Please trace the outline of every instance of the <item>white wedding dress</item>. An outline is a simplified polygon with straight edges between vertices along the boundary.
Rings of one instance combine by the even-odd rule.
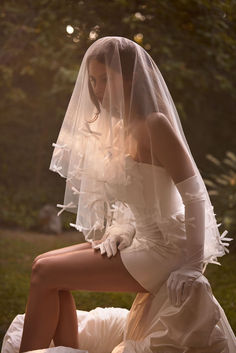
[[[181,306],[175,307],[170,304],[167,293],[166,282],[170,273],[181,265],[185,247],[184,204],[179,209],[179,198],[181,197],[172,180],[165,169],[159,166],[155,166],[155,179],[151,178],[151,165],[135,161],[128,155],[126,161],[127,170],[131,179],[131,184],[121,187],[115,191],[107,187],[107,192],[112,198],[116,195],[122,201],[127,203],[134,217],[136,225],[136,233],[131,245],[120,252],[123,263],[132,276],[149,292],[138,293],[130,310],[119,308],[102,308],[98,307],[90,312],[77,310],[80,350],[63,347],[58,347],[41,350],[36,352],[44,353],[54,351],[60,353],[84,352],[95,353],[218,353],[236,353],[236,339],[222,308],[213,295],[208,281],[204,275],[200,277],[194,282],[189,296]],[[3,343],[1,353],[18,353],[20,344],[25,314],[17,315],[6,332]],[[154,196],[152,180],[157,183],[158,195],[163,200],[162,205],[163,222],[156,225],[153,207]],[[53,340],[50,347],[54,347]]]

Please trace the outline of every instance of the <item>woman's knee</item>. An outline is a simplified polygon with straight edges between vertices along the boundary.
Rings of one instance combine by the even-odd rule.
[[[35,266],[36,262],[42,258],[41,255],[39,255],[35,257],[32,263],[32,268]]]
[[[52,258],[46,257],[44,258],[40,258],[32,265],[31,278],[31,285],[35,285],[38,287],[42,287],[49,288],[50,286],[50,274],[52,271],[52,267],[53,263]]]
[[[34,284],[39,283],[39,277],[41,276],[42,268],[43,267],[46,265],[43,260],[45,259],[41,259],[37,257],[36,257],[33,262],[32,266],[31,275],[31,284]]]
[[[31,265],[32,271],[33,271],[38,263],[38,262],[47,257],[49,257],[45,255],[46,253],[45,254],[43,253],[35,257],[32,263],[32,267]]]
[[[49,256],[51,257],[46,257],[38,259],[32,266],[31,279],[31,285],[35,286],[38,288],[51,289],[55,289],[59,291],[68,291],[68,288],[62,287],[64,286],[60,284],[63,282],[62,278],[61,273],[63,269],[63,262],[60,261],[59,256]]]

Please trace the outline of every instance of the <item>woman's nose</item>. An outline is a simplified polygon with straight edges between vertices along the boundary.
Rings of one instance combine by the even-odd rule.
[[[102,99],[104,94],[105,87],[103,83],[97,82],[95,86],[94,84],[94,92],[97,98],[100,99],[98,98]]]

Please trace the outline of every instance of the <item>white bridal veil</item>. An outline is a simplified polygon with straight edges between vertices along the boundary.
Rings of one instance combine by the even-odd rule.
[[[205,230],[204,263],[217,262],[217,257],[224,255],[227,248],[226,230],[220,235],[213,208],[206,187],[194,160],[185,137],[176,108],[163,78],[156,64],[147,52],[139,45],[131,40],[121,37],[105,37],[97,40],[89,47],[83,58],[73,92],[57,141],[53,143],[54,149],[49,169],[67,179],[63,204],[57,204],[61,209],[58,214],[65,210],[76,214],[76,222],[70,225],[83,232],[86,241],[92,242],[96,236],[96,230],[104,231],[114,217],[119,221],[119,216],[134,221],[129,205],[118,198],[113,198],[109,190],[116,189],[120,195],[132,181],[127,173],[127,163],[130,158],[139,162],[146,151],[144,146],[150,146],[151,155],[149,159],[150,171],[155,179],[154,171],[157,167],[152,149],[153,142],[147,130],[147,117],[154,113],[161,113],[165,115],[184,147],[189,156],[200,185],[205,194]],[[155,188],[155,201],[153,207],[156,213],[156,220],[162,225],[164,217],[163,208],[159,196],[158,184]],[[181,208],[183,206],[181,198],[177,198]],[[178,193],[177,189],[173,187],[173,193]]]

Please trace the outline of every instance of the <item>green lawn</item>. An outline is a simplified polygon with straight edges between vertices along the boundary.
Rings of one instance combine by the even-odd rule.
[[[33,232],[27,232],[12,230],[0,230],[0,282],[0,338],[1,342],[5,333],[11,322],[17,314],[21,314],[25,312],[25,308],[29,287],[32,261],[37,255],[50,250],[67,246],[82,242],[83,238],[79,232],[66,232],[62,235],[58,236],[41,234]],[[236,332],[236,274],[235,270],[236,266],[236,254],[233,253],[222,258],[221,262],[223,266],[209,265],[206,274],[212,286],[213,292],[225,311],[232,327]],[[84,310],[91,310],[98,306],[103,307],[121,307],[130,309],[132,302],[135,298],[135,294],[123,293],[108,293],[79,291],[72,291],[76,301],[77,309]]]

